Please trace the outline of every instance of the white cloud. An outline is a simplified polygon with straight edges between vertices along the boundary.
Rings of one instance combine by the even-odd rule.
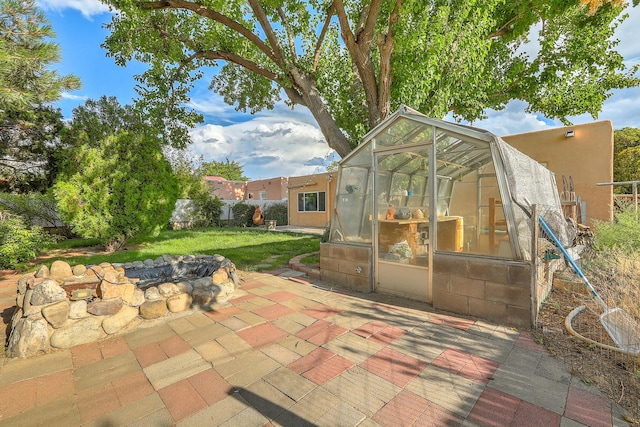
[[[65,9],[75,9],[81,12],[85,18],[89,19],[94,15],[98,15],[109,11],[109,7],[101,2],[100,0],[38,0],[38,5],[45,10],[61,11]]]
[[[85,101],[90,98],[88,96],[84,96],[74,95],[70,93],[66,92],[62,92],[61,97],[63,99],[78,101]]]
[[[267,117],[257,116],[248,121],[225,126],[206,124],[195,128],[191,134],[193,142],[189,148],[194,154],[203,156],[206,161],[223,161],[227,158],[242,164],[245,175],[252,179],[267,178],[282,176],[300,176],[319,172],[325,170],[317,164],[333,152],[328,147],[320,131],[316,126],[286,115],[272,115]]]

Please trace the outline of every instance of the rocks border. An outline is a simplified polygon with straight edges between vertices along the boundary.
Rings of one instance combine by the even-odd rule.
[[[234,264],[222,255],[173,257],[165,255],[155,260],[138,261],[126,264],[104,263],[92,266],[78,265],[72,267],[64,261],[54,261],[50,269],[43,264],[36,273],[23,276],[18,280],[16,306],[10,324],[10,331],[6,354],[11,358],[23,358],[47,353],[57,348],[67,348],[100,340],[130,331],[158,319],[171,318],[173,313],[180,313],[196,307],[207,308],[216,303],[223,303],[238,288],[238,278]],[[174,274],[181,274],[179,281],[174,281]],[[149,276],[149,272],[158,275],[160,279]]]

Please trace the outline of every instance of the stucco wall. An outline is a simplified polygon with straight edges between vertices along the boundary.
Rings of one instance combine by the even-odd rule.
[[[502,137],[506,142],[525,154],[541,163],[545,164],[555,174],[560,196],[563,190],[562,176],[572,176],[576,192],[587,204],[587,224],[592,225],[592,219],[608,221],[613,218],[613,188],[609,186],[597,186],[596,183],[613,182],[613,126],[609,120],[512,135]],[[573,137],[565,137],[566,133],[571,130],[575,131]]]
[[[245,200],[250,198],[256,200],[260,200],[260,191],[266,191],[266,200],[283,200],[287,198],[287,192],[288,178],[284,177],[277,177],[271,178],[246,182],[246,193]]]
[[[336,173],[323,173],[304,176],[290,177],[288,183],[288,201],[289,223],[291,225],[324,227],[329,223],[334,204],[336,180]],[[298,212],[298,194],[302,192],[325,192],[325,212]]]

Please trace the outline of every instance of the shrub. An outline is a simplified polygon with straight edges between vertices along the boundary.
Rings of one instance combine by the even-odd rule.
[[[288,225],[288,207],[286,203],[275,203],[265,208],[264,212],[264,216],[265,220],[276,220],[277,225]]]
[[[18,269],[24,266],[38,255],[43,247],[52,242],[50,236],[40,227],[35,226],[31,227],[27,227],[21,218],[13,217],[9,217],[0,221],[0,269]]]
[[[249,227],[253,226],[253,215],[255,212],[255,206],[241,202],[236,204],[232,207],[233,219],[233,225],[237,227]]]
[[[59,180],[54,188],[60,214],[76,233],[86,238],[96,238],[101,240],[106,249],[111,251],[121,249],[130,237],[142,235],[154,235],[167,226],[175,206],[179,190],[177,180],[173,174],[169,163],[164,159],[159,140],[153,136],[131,132],[121,132],[103,139],[97,147],[84,146],[75,152],[77,156],[78,170],[69,176]]]
[[[194,222],[199,226],[205,227],[216,226],[220,226],[221,224],[222,209],[223,203],[217,196],[212,197],[207,193],[194,198],[193,200],[195,207],[195,211],[193,215]]]
[[[614,215],[614,220],[606,222],[602,221],[596,222],[594,228],[594,236],[597,249],[612,248],[618,248],[633,251],[640,250],[640,223],[634,206],[631,202],[620,206],[620,208]]]

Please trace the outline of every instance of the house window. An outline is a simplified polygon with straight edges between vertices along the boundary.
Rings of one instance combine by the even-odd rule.
[[[259,191],[259,199],[262,200],[267,200],[267,192],[265,191]]]
[[[325,205],[325,191],[321,192],[308,192],[298,193],[298,212],[323,212],[326,210]]]

